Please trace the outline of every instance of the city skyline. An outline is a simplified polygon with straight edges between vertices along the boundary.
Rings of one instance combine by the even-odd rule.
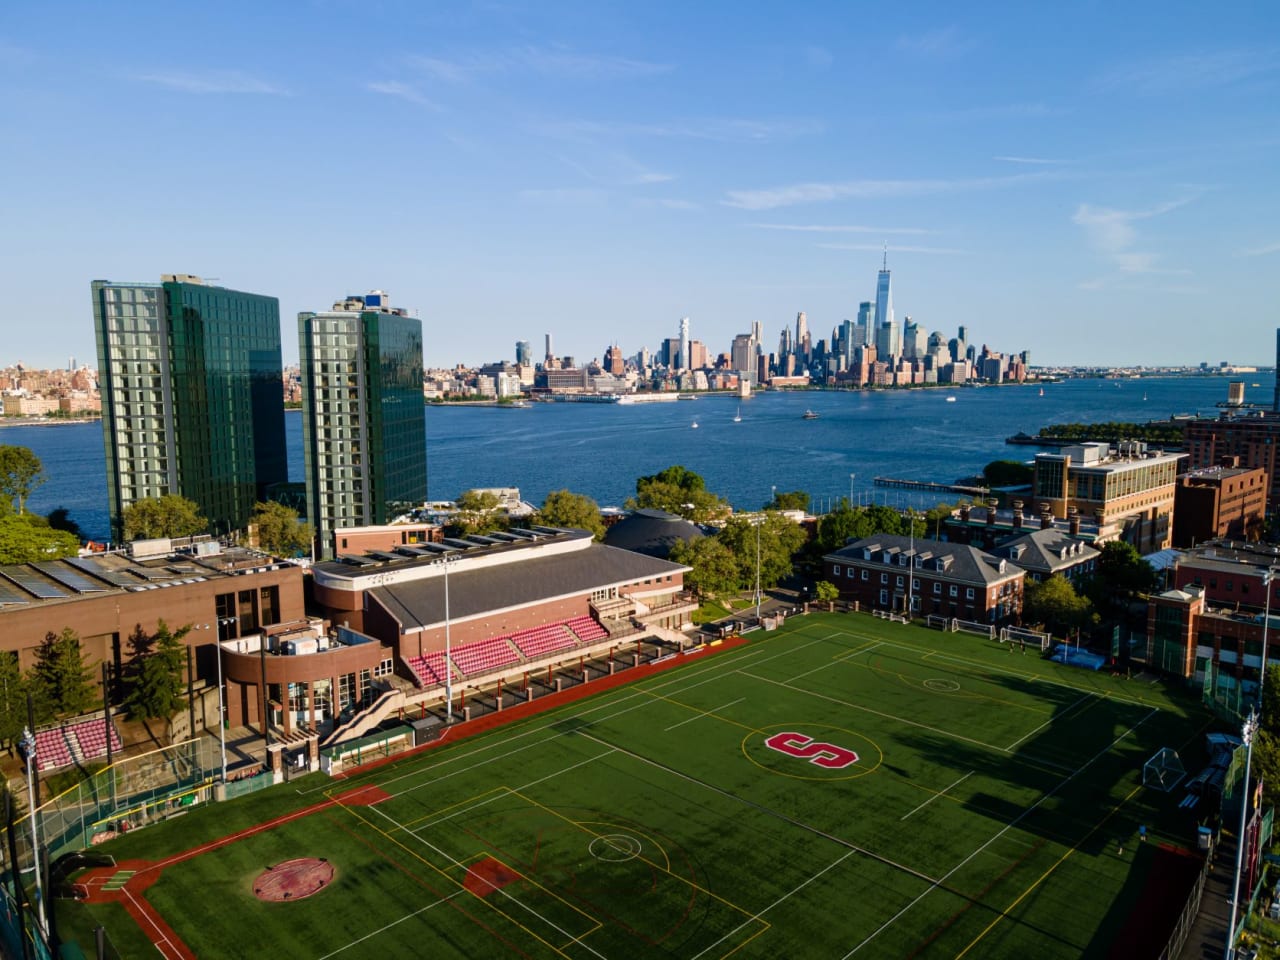
[[[930,4],[897,13],[819,3],[788,14],[726,6],[622,8],[566,4],[433,10],[394,4],[369,11],[318,6],[305,15],[236,5],[184,12],[181,22],[142,6],[110,11],[73,3],[8,9],[0,22],[0,112],[12,137],[0,173],[12,185],[0,245],[0,276],[18,318],[6,331],[6,361],[50,368],[94,356],[93,325],[82,291],[92,278],[145,278],[180,271],[277,298],[286,318],[336,295],[386,287],[423,322],[425,366],[477,365],[510,356],[513,342],[554,335],[558,355],[601,359],[604,343],[655,350],[683,316],[714,354],[759,322],[770,345],[802,310],[816,342],[876,297],[874,278],[887,242],[897,319],[948,332],[964,325],[995,349],[1027,349],[1040,364],[1269,363],[1280,200],[1271,170],[1280,66],[1266,43],[1280,19],[1269,7],[1224,9],[1209,20],[1190,4],[1093,11],[1005,10],[1000,16]],[[334,242],[336,223],[365,225],[358,246]],[[1210,323],[1230,323],[1232,340],[1205,340]],[[200,34],[201,48],[171,42],[177,33]],[[296,343],[284,334],[284,363],[297,363]],[[323,73],[298,69],[312,55],[326,60]],[[115,49],[151,51],[123,61]]]

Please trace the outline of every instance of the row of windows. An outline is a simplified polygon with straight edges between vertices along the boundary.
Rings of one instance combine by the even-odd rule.
[[[847,579],[856,579],[858,571],[853,567],[847,567]],[[904,587],[906,578],[899,574],[895,579],[895,585],[899,588]],[[949,587],[949,593],[951,597],[958,597],[958,586],[952,583]],[[935,581],[932,585],[934,594],[941,594],[943,584]],[[861,580],[870,581],[870,571],[866,569],[861,569]],[[880,584],[886,584],[890,582],[888,573],[882,572],[880,576]],[[838,578],[841,574],[841,565],[833,565],[833,577]],[[920,581],[913,578],[911,587],[912,591],[918,591],[920,587]],[[967,599],[974,599],[975,591],[972,587],[966,589],[966,595]]]

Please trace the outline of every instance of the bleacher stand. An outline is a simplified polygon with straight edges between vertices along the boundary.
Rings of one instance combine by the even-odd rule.
[[[411,656],[406,662],[422,687],[428,688],[444,684],[446,673],[448,669],[444,653],[439,651],[420,656]]]
[[[581,616],[569,620],[566,625],[578,636],[583,643],[589,643],[606,638],[610,635],[602,626],[589,616]]]
[[[580,616],[571,619],[529,628],[509,634],[452,647],[450,653],[451,664],[466,678],[478,676],[524,660],[536,659],[558,651],[571,649],[579,645],[609,638],[609,632],[589,616]],[[444,684],[448,662],[442,650],[422,655],[411,656],[404,661],[424,689]]]
[[[520,659],[517,650],[503,637],[497,637],[452,648],[450,655],[452,662],[464,676],[480,675],[516,662]]]
[[[52,770],[73,765],[77,761],[76,752],[82,761],[93,760],[106,756],[108,734],[101,717],[81,721],[72,725],[50,728],[36,732],[36,746],[37,768],[42,771]],[[110,729],[110,743],[113,753],[122,750],[122,741],[113,724]]]
[[[101,720],[92,720],[75,725],[67,730],[68,735],[76,740],[84,759],[90,760],[105,756],[107,752],[107,733]],[[113,725],[110,730],[111,746],[112,752],[118,752],[121,748],[120,738]]]
[[[64,736],[62,728],[53,728],[39,731],[35,735],[36,747],[37,769],[44,771],[72,765],[74,761]]]
[[[578,638],[568,631],[563,623],[555,623],[529,629],[512,634],[509,638],[525,659],[533,659],[558,650],[570,648],[578,643]]]

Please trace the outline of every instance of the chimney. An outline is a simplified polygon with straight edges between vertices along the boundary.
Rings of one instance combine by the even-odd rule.
[[[970,514],[971,508],[969,503],[961,503],[959,510],[959,514],[961,522],[968,523],[970,519]]]
[[[987,514],[986,518],[987,526],[991,527],[995,525],[996,517],[996,507],[999,501],[993,498],[986,501],[987,507]]]
[[[1073,537],[1078,537],[1080,533],[1081,522],[1078,508],[1073,506],[1068,508],[1069,535]]]
[[[1043,530],[1051,529],[1053,525],[1053,518],[1051,513],[1047,511],[1042,511],[1040,517],[1040,529]]]
[[[1022,529],[1023,521],[1023,501],[1016,499],[1012,501],[1013,513],[1013,528],[1016,532]]]

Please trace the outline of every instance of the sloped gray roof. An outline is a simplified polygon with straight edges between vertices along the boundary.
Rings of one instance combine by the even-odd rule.
[[[1055,528],[1032,531],[1004,542],[992,552],[997,555],[1009,558],[1012,563],[1026,570],[1049,574],[1095,559],[1101,554],[1099,550]],[[1021,546],[1021,556],[1017,555]]]
[[[449,619],[463,620],[493,611],[529,605],[553,599],[690,571],[689,567],[592,542],[584,549],[470,570],[460,570],[449,575]],[[445,578],[437,577],[372,588],[367,594],[400,622],[405,632],[444,623]]]
[[[1024,572],[1011,562],[968,545],[918,538],[913,540],[906,536],[881,534],[861,539],[827,555],[824,559],[843,563],[852,559],[865,563],[883,563],[886,556],[892,557],[895,567],[897,557],[914,551],[925,565],[914,567],[918,573],[938,574],[952,580],[984,585],[996,584]],[[937,558],[950,558],[950,563],[941,571],[933,569],[933,561]],[[867,549],[872,553],[869,560],[863,557]]]

